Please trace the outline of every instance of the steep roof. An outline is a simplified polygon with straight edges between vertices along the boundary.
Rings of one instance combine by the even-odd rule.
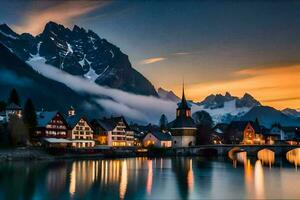
[[[184,84],[183,86],[182,99],[180,103],[178,104],[178,108],[176,109],[190,109],[190,108],[187,102],[184,91]]]
[[[168,133],[163,133],[160,131],[151,131],[150,133],[155,136],[158,140],[163,141],[170,141],[172,138],[170,134]]]
[[[84,119],[89,125],[90,126],[89,122],[87,122],[89,121],[85,119],[85,117],[78,115],[72,115],[74,116],[69,116],[65,117],[66,121],[68,124],[70,128],[74,128],[76,125],[80,120],[80,119]]]
[[[55,116],[58,112],[58,111],[45,111],[37,113],[37,117],[38,127],[45,127]]]
[[[126,127],[125,130],[130,130],[130,128],[127,123],[124,117],[122,116],[118,117],[115,117],[99,119],[96,119],[96,122],[106,131],[112,131],[117,125],[120,121],[123,121]]]
[[[239,131],[244,131],[248,123],[250,123],[251,127],[252,126],[256,133],[260,133],[261,131],[261,129],[258,123],[251,121],[233,121],[230,123],[230,127],[238,130]]]
[[[174,120],[167,125],[171,128],[184,128],[182,127],[191,128],[196,128],[195,122],[194,121],[191,117],[179,116]]]

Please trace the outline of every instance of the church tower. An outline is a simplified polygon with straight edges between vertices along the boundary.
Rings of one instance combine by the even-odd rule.
[[[181,102],[178,105],[177,111],[176,113],[176,117],[182,116],[186,117],[190,117],[191,115],[191,108],[189,106],[185,97],[184,89],[184,85],[183,84],[182,98]]]
[[[196,126],[191,116],[191,107],[188,103],[185,96],[184,85],[183,83],[183,87],[182,96],[181,102],[178,103],[178,107],[176,110],[176,119],[169,124],[171,128],[172,139],[173,143],[173,147],[187,147],[195,145],[196,137]]]

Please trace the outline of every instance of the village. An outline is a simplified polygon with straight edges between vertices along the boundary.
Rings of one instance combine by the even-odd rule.
[[[278,123],[274,123],[271,128],[267,128],[260,125],[258,120],[252,121],[233,121],[229,124],[222,123],[216,124],[210,127],[205,127],[205,124],[196,124],[191,114],[191,107],[186,99],[183,87],[182,98],[178,105],[176,112],[176,118],[168,124],[163,114],[158,126],[150,124],[145,126],[134,124],[128,124],[127,120],[122,116],[113,116],[93,119],[89,120],[85,117],[77,114],[76,108],[70,106],[67,113],[62,113],[59,111],[35,111],[31,100],[28,100],[23,108],[19,105],[19,101],[17,91],[13,90],[9,99],[9,103],[1,113],[1,144],[5,143],[5,139],[4,135],[7,135],[6,143],[10,143],[14,146],[26,146],[43,148],[48,149],[78,149],[82,150],[111,149],[125,148],[137,150],[141,152],[146,151],[150,148],[164,149],[181,148],[186,148],[204,145],[222,145],[226,144],[249,145],[298,145],[300,140],[300,127],[283,127]]]

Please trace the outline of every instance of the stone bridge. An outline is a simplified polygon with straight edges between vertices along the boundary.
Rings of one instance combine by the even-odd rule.
[[[285,156],[288,151],[295,149],[300,148],[300,145],[250,145],[228,144],[224,144],[222,145],[202,145],[190,147],[183,147],[173,148],[174,153],[176,153],[176,155],[217,155],[222,156],[226,155],[227,156],[230,151],[243,151],[247,152],[247,155],[252,156],[257,156],[257,154],[260,150],[267,149],[273,151],[275,154],[275,156]]]

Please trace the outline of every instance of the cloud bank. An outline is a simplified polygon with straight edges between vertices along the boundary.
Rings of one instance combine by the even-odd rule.
[[[121,114],[130,119],[137,122],[149,123],[158,123],[161,114],[166,114],[169,120],[172,120],[175,116],[175,111],[177,106],[175,102],[163,100],[152,96],[147,96],[137,95],[129,93],[119,90],[106,87],[100,86],[94,83],[90,82],[82,77],[76,76],[71,75],[59,69],[45,63],[45,59],[41,57],[36,56],[27,62],[31,67],[44,76],[59,82],[63,83],[70,88],[79,93],[93,95],[96,103],[103,107],[108,114]]]

